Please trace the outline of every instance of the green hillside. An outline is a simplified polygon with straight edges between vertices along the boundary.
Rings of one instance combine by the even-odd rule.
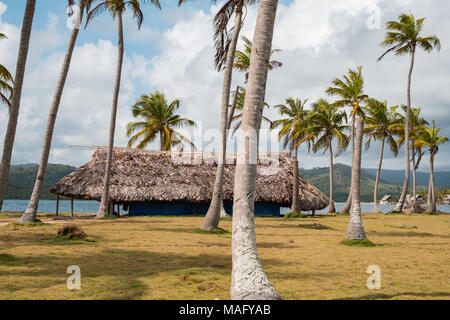
[[[27,164],[23,165],[13,165],[11,168],[8,180],[8,185],[6,191],[5,199],[29,199],[31,195],[38,169],[38,165],[34,164]],[[65,165],[53,164],[49,164],[47,170],[44,182],[44,187],[42,192],[41,199],[56,199],[56,196],[49,193],[48,188],[63,177],[76,169],[75,167]]]
[[[343,164],[336,164],[334,167],[334,195],[335,201],[340,202],[346,201],[350,187],[351,179],[351,167]],[[324,168],[316,168],[308,170],[300,169],[300,175],[305,178],[327,195],[329,194],[329,167]],[[373,201],[373,194],[375,182],[375,176],[362,170],[361,173],[361,201],[365,202],[369,202]],[[401,192],[401,185],[389,183],[384,180],[380,180],[378,196],[381,199],[385,194],[389,194],[397,198]],[[418,186],[418,191],[422,191],[425,190],[425,186]]]

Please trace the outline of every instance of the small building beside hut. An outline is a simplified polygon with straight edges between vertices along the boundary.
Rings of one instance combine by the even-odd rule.
[[[390,195],[386,195],[380,200],[380,204],[390,204],[388,203],[392,202],[392,196]]]
[[[211,200],[217,165],[215,153],[193,152],[172,152],[150,151],[127,148],[114,148],[110,185],[110,200],[112,205],[121,205],[131,216],[154,215],[205,215]],[[292,199],[294,163],[288,152],[260,154],[258,161],[255,194],[255,215],[263,215],[280,216],[280,208],[292,206]],[[99,146],[94,153],[91,160],[53,185],[49,190],[52,194],[82,200],[101,200],[107,148]],[[312,211],[324,209],[329,203],[328,197],[300,176],[299,180],[300,206],[302,211]],[[227,154],[224,176],[224,188],[223,192],[224,208],[227,213],[232,214],[234,177],[236,154]]]
[[[450,194],[448,194],[444,197],[443,202],[443,204],[446,205],[450,205]]]
[[[419,194],[416,194],[415,204],[424,204],[425,202],[425,200],[423,196]],[[412,195],[407,195],[405,201],[408,204],[412,204],[414,201],[414,196]]]

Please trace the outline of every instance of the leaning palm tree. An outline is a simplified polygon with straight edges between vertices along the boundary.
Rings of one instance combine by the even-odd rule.
[[[73,28],[70,36],[68,45],[58,81],[50,109],[44,139],[40,163],[33,190],[28,206],[24,213],[18,222],[24,223],[29,222],[35,222],[37,210],[46,172],[51,146],[54,128],[59,107],[69,69],[75,45],[79,31],[79,27],[78,23],[81,23],[86,4],[89,7],[91,0],[78,0],[78,9],[76,12],[76,24]],[[75,1],[69,0],[67,5],[72,6]]]
[[[247,83],[249,73],[248,72],[250,66],[250,62],[252,47],[252,42],[247,38],[243,35],[242,39],[244,42],[244,51],[236,51],[236,57],[234,63],[234,68],[240,71],[245,72],[245,83]],[[282,67],[282,62],[275,60],[269,60],[268,65],[268,71],[278,68]],[[275,49],[271,51],[271,57],[275,53],[280,52],[280,49]]]
[[[108,149],[105,167],[105,171],[103,185],[104,187],[100,206],[96,216],[100,218],[107,216],[108,212],[109,192],[109,188],[111,172],[112,158],[116,120],[117,109],[120,89],[124,51],[123,28],[123,14],[127,9],[133,12],[133,18],[137,19],[138,30],[142,25],[144,16],[141,10],[141,3],[146,4],[151,3],[160,8],[159,0],[107,0],[101,1],[101,2],[90,10],[87,15],[86,27],[94,18],[105,12],[109,12],[113,19],[117,18],[118,24],[118,57],[116,74],[109,128],[109,138]]]
[[[231,86],[233,67],[233,63],[235,56],[237,43],[243,22],[243,9],[246,4],[254,4],[257,0],[227,0],[215,16],[213,20],[214,30],[214,42],[216,51],[215,56],[215,64],[218,71],[224,70],[224,77],[222,89],[220,135],[218,150],[218,163],[212,195],[211,203],[201,227],[204,230],[217,230],[219,223],[221,209],[223,205],[223,188],[226,152],[227,131],[228,127],[228,114]],[[235,23],[233,28],[231,37],[229,36],[228,25],[233,14],[235,14]],[[180,5],[188,0],[179,0]]]
[[[323,153],[329,152],[330,170],[329,185],[329,202],[328,213],[332,213],[336,212],[334,203],[333,186],[334,182],[333,163],[333,139],[337,139],[337,155],[346,149],[349,143],[349,137],[344,133],[348,129],[347,122],[347,115],[345,111],[340,111],[335,107],[331,107],[329,102],[324,99],[320,99],[312,105],[312,111],[307,119],[307,124],[304,130],[307,134],[300,142],[313,139],[314,143],[312,147],[313,153],[323,149]],[[301,135],[302,131],[299,132]]]
[[[367,151],[369,149],[372,140],[377,140],[381,141],[381,146],[379,159],[375,183],[374,190],[374,212],[380,212],[378,205],[378,188],[383,160],[384,150],[386,142],[389,146],[391,151],[392,151],[396,157],[398,153],[398,146],[395,137],[402,122],[402,116],[396,111],[399,106],[395,106],[388,109],[386,101],[381,102],[375,99],[368,99],[367,106],[365,109],[366,117],[365,121],[366,123],[364,132],[368,138],[365,145]]]
[[[31,33],[31,32],[36,4],[36,0],[27,0],[24,15],[21,31],[20,41],[13,88],[13,92],[10,101],[11,105],[9,111],[9,118],[3,146],[2,160],[0,166],[0,211],[1,211],[9,174],[12,152],[14,143],[21,98],[23,83]]]
[[[436,192],[434,182],[434,159],[439,149],[439,145],[449,141],[448,137],[439,137],[439,133],[440,129],[435,129],[434,124],[434,120],[431,128],[425,128],[420,136],[415,141],[415,145],[418,147],[426,147],[430,153],[430,176],[431,198],[431,213],[436,213]]]
[[[10,99],[13,91],[12,82],[13,84],[13,79],[10,73],[7,69],[7,68],[0,64],[0,103],[6,104],[10,109],[11,107]],[[4,34],[0,33],[0,39],[5,39],[6,37]]]
[[[141,96],[132,107],[132,112],[133,116],[142,118],[142,120],[128,123],[127,128],[127,136],[131,137],[128,143],[128,148],[137,143],[137,148],[142,149],[155,140],[159,135],[160,147],[160,151],[169,151],[171,147],[178,146],[186,143],[195,149],[194,145],[190,140],[174,129],[181,127],[195,127],[196,123],[175,113],[180,108],[181,102],[177,99],[169,103],[163,93],[158,91],[152,94]]]
[[[378,58],[378,61],[382,60],[386,54],[393,52],[397,56],[410,55],[411,59],[407,85],[407,107],[405,119],[405,178],[401,195],[397,203],[392,212],[401,212],[403,208],[409,185],[410,167],[409,146],[410,148],[409,137],[409,120],[411,104],[411,79],[414,66],[417,47],[424,49],[428,54],[435,48],[440,50],[441,46],[439,38],[435,35],[422,37],[421,34],[425,18],[417,19],[411,14],[403,14],[398,17],[399,21],[387,21],[386,26],[387,32],[384,40],[381,45],[390,48]]]
[[[272,123],[271,129],[281,128],[278,135],[280,141],[283,140],[283,148],[289,148],[294,157],[293,188],[293,193],[291,211],[294,212],[300,212],[299,186],[298,151],[301,141],[306,134],[298,134],[302,129],[306,127],[306,121],[309,111],[305,109],[305,105],[309,99],[302,100],[300,99],[288,98],[285,105],[278,105],[274,107],[279,109],[279,114],[285,117],[285,118],[277,120]]]
[[[413,195],[412,200],[415,205],[417,192],[416,183],[416,173],[425,152],[421,146],[415,144],[415,140],[420,136],[425,128],[429,124],[421,115],[421,108],[415,108],[411,107],[409,115],[409,135],[411,155],[410,160],[412,167],[413,177],[412,181],[413,185],[412,191]],[[397,143],[400,148],[405,142],[405,118],[406,117],[402,116],[402,120],[398,128],[398,132],[399,138],[397,139]],[[408,106],[402,105],[402,109],[406,114],[407,107]]]
[[[349,69],[346,75],[343,76],[343,79],[335,78],[332,82],[333,86],[328,88],[325,92],[329,95],[337,97],[340,99],[331,105],[333,107],[352,107],[351,118],[352,116],[351,132],[350,139],[351,137],[352,159],[352,167],[353,165],[353,159],[355,152],[355,123],[357,115],[362,116],[363,112],[361,104],[368,96],[364,94],[364,80],[362,74],[362,66],[358,66],[356,70]],[[351,185],[348,197],[345,204],[339,212],[344,213],[349,212],[352,202],[352,192],[353,186]]]
[[[258,10],[252,48],[252,54],[247,85],[247,93],[244,104],[242,123],[242,130],[238,143],[238,153],[235,173],[233,215],[232,242],[232,266],[231,299],[259,300],[264,299],[281,299],[265,274],[257,254],[254,223],[255,186],[256,182],[258,147],[258,138],[264,105],[267,75],[268,71],[267,64],[270,57],[275,19],[278,0],[259,0]]]

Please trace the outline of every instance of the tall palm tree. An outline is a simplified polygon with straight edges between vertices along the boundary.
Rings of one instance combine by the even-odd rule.
[[[390,48],[378,58],[378,61],[382,60],[386,54],[393,52],[396,55],[400,56],[409,54],[411,59],[407,85],[407,107],[405,119],[406,126],[405,127],[405,177],[402,192],[398,202],[391,212],[401,212],[403,208],[409,185],[410,167],[409,146],[410,148],[409,137],[409,120],[411,104],[411,79],[415,61],[415,54],[418,47],[423,49],[429,53],[435,48],[440,50],[441,46],[439,38],[435,35],[422,37],[421,34],[425,18],[417,19],[411,14],[401,14],[398,18],[399,21],[387,21],[386,26],[387,32],[384,40],[381,45]]]
[[[416,172],[419,166],[423,156],[425,152],[420,145],[416,145],[415,141],[421,134],[425,128],[429,124],[421,115],[421,108],[415,108],[411,107],[409,115],[409,136],[411,153],[410,162],[412,163],[413,181],[413,197],[412,199],[415,204],[417,191],[416,186]],[[406,117],[402,116],[402,120],[399,126],[399,129],[397,143],[400,148],[405,142],[405,118]],[[402,104],[402,110],[406,113],[408,107]]]
[[[378,188],[383,160],[384,150],[386,142],[396,157],[398,153],[398,147],[395,139],[395,135],[398,134],[399,127],[402,122],[402,116],[396,111],[399,106],[395,106],[388,109],[386,101],[382,102],[375,99],[369,99],[365,109],[366,117],[365,121],[366,123],[364,132],[368,138],[365,145],[367,150],[369,149],[372,140],[377,140],[381,141],[381,146],[379,159],[375,183],[374,190],[374,212],[380,212],[378,205]]]
[[[236,95],[236,99],[234,102],[234,110],[233,107],[230,111],[230,127],[233,122],[234,122],[234,126],[232,131],[231,134],[232,136],[238,131],[242,124],[242,120],[243,110],[246,93],[246,89],[238,86],[238,90]],[[272,125],[272,121],[270,119],[263,115],[261,120],[271,126]],[[269,104],[266,102],[264,102],[264,107],[270,108]],[[234,114],[236,110],[240,112],[236,114],[235,116]],[[228,129],[230,128],[229,126]]]
[[[333,186],[334,182],[333,163],[333,139],[337,139],[337,155],[348,147],[349,141],[349,137],[344,133],[348,129],[347,122],[347,115],[345,111],[338,111],[338,108],[334,107],[330,107],[330,103],[324,99],[320,99],[312,105],[313,108],[307,120],[307,125],[304,131],[308,133],[302,140],[313,139],[314,143],[312,147],[313,153],[323,149],[323,153],[329,152],[330,169],[329,188],[330,189],[329,196],[330,201],[328,211],[330,213],[336,212],[334,202],[334,190]]]
[[[171,147],[187,143],[194,148],[194,144],[187,138],[174,129],[181,127],[195,127],[196,123],[189,119],[181,117],[176,111],[181,105],[180,100],[176,99],[170,103],[166,100],[164,93],[158,91],[152,94],[141,96],[132,107],[132,113],[134,117],[140,117],[144,120],[127,123],[127,136],[131,137],[128,143],[128,147],[132,147],[133,144],[138,143],[136,148],[142,149],[155,140],[159,136],[161,151],[169,151]]]
[[[247,38],[243,35],[242,39],[244,42],[244,51],[236,51],[236,57],[234,63],[235,68],[240,71],[245,72],[245,83],[247,83],[249,74],[248,71],[250,66],[250,62],[252,47],[252,42]],[[282,62],[275,60],[269,60],[268,65],[268,71],[278,68],[282,67]],[[271,52],[271,56],[276,53],[282,51],[279,49],[273,49]]]
[[[346,75],[343,76],[343,79],[335,78],[332,82],[333,86],[325,90],[328,95],[340,98],[341,99],[330,105],[333,107],[352,107],[351,118],[352,116],[351,132],[350,139],[351,137],[352,155],[352,167],[353,165],[353,159],[355,152],[355,123],[357,115],[361,116],[363,113],[361,103],[369,97],[364,94],[364,80],[362,74],[362,66],[358,66],[356,70],[349,69]],[[351,185],[348,197],[345,204],[342,208],[340,212],[343,213],[349,212],[352,202],[352,185]]]
[[[283,140],[283,147],[287,149],[287,146],[294,155],[293,189],[293,193],[291,211],[294,212],[300,212],[299,186],[298,157],[298,150],[301,140],[306,134],[299,134],[301,129],[306,128],[306,121],[309,111],[305,109],[305,105],[309,99],[302,100],[300,99],[288,98],[285,105],[278,105],[274,107],[279,109],[279,114],[285,117],[285,118],[277,120],[272,123],[271,129],[281,128],[278,135],[280,141]]]
[[[36,178],[32,194],[27,208],[22,216],[18,221],[22,223],[31,222],[35,222],[37,210],[47,168],[56,118],[68,73],[75,45],[79,31],[79,26],[74,26],[70,35],[69,42],[61,69],[59,78],[50,108],[43,144],[40,164]],[[77,22],[81,23],[84,12],[85,6],[90,4],[91,0],[87,0],[87,4],[84,0],[79,0],[76,19]],[[74,5],[74,1],[68,0],[68,6]]]
[[[350,222],[348,227],[347,236],[347,240],[364,240],[366,237],[363,225],[362,217],[361,213],[360,196],[360,184],[361,164],[362,146],[364,130],[364,117],[360,117],[356,120],[355,127],[356,131],[354,140],[355,144],[353,159],[352,164],[352,179],[351,186],[352,184],[351,193],[352,193],[351,197]]]
[[[235,172],[232,241],[232,266],[231,299],[259,300],[266,299],[281,299],[265,274],[257,254],[254,223],[255,186],[256,182],[258,147],[258,137],[261,124],[261,119],[264,102],[268,69],[267,62],[270,57],[275,19],[278,0],[259,0],[258,10],[252,49],[252,54],[247,85],[247,94],[245,100],[242,121],[242,130],[238,143],[238,157]]]
[[[436,212],[436,192],[434,182],[434,158],[437,153],[439,149],[439,145],[449,141],[448,137],[439,137],[439,133],[440,129],[435,129],[434,124],[434,120],[431,128],[425,128],[420,136],[415,141],[415,145],[419,147],[426,147],[430,153],[430,176],[431,198],[432,199],[431,206],[431,212],[434,213]]]
[[[124,52],[123,25],[123,14],[127,9],[133,12],[133,18],[137,19],[138,30],[142,25],[144,16],[141,10],[141,3],[146,4],[150,3],[161,9],[159,0],[106,0],[102,1],[88,12],[87,17],[86,26],[96,17],[105,12],[109,12],[114,20],[117,18],[118,26],[118,57],[117,66],[110,121],[108,150],[105,167],[105,172],[103,184],[104,186],[101,202],[97,215],[99,218],[107,216],[108,212],[109,193],[109,189],[114,141],[117,110],[119,95]]]
[[[9,111],[9,118],[3,146],[2,160],[0,166],[0,211],[1,211],[9,174],[12,152],[14,143],[21,98],[23,83],[31,33],[36,3],[36,0],[27,0],[24,15],[21,31],[20,41],[16,67],[16,72],[15,76],[12,96],[10,100],[11,104]]]
[[[13,79],[10,73],[7,69],[7,68],[0,64],[0,103],[4,103],[5,104],[10,108],[11,108],[10,98],[11,98],[13,87],[12,88]],[[0,39],[3,39],[7,38],[4,34],[0,33]]]
[[[215,58],[215,64],[218,71],[224,70],[224,77],[222,89],[220,135],[218,150],[218,163],[210,206],[204,219],[202,224],[201,229],[206,230],[217,230],[219,223],[221,210],[223,203],[223,187],[226,152],[226,146],[228,123],[228,112],[232,79],[233,63],[235,56],[237,43],[243,22],[243,9],[246,4],[253,4],[257,0],[227,0],[215,16],[213,20],[214,30],[214,42],[216,51]],[[235,22],[231,37],[229,36],[228,25],[233,14],[235,14]],[[179,0],[180,5],[188,0]]]

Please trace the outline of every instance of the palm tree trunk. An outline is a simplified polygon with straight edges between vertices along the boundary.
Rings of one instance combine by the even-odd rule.
[[[9,118],[4,141],[2,159],[0,166],[0,211],[1,211],[7,185],[13,147],[14,143],[21,98],[23,83],[31,33],[34,15],[36,3],[36,0],[27,0],[24,15],[21,31],[21,35],[18,54],[13,90],[11,101],[11,105],[9,113]]]
[[[26,210],[18,222],[35,222],[40,197],[46,172],[51,146],[53,133],[57,115],[61,99],[71,62],[72,56],[79,31],[79,27],[73,27],[68,46],[61,70],[60,75],[56,89],[50,109],[43,145],[40,164],[32,194]],[[85,6],[85,0],[80,0],[78,4],[77,16],[76,20],[81,23]]]
[[[415,55],[415,50],[413,50],[411,56],[411,63],[409,72],[408,76],[407,97],[407,108],[405,118],[405,177],[402,192],[398,202],[394,208],[390,212],[398,213],[402,212],[408,190],[409,184],[410,170],[409,147],[409,142],[410,120],[411,98],[411,82],[413,69],[414,65]]]
[[[232,122],[234,114],[236,107],[237,99],[239,92],[239,86],[236,87],[235,95],[234,95],[232,103],[231,108],[227,117],[227,137],[228,135],[228,130],[230,129]]]
[[[244,103],[241,132],[238,143],[238,154],[235,175],[234,194],[232,244],[232,266],[231,299],[262,300],[281,299],[265,274],[257,254],[254,223],[255,186],[257,169],[258,143],[258,136],[261,123],[265,94],[268,69],[266,64],[270,57],[274,24],[278,0],[260,0],[259,4],[252,49],[247,92]]]
[[[103,193],[100,206],[97,215],[98,218],[105,217],[108,215],[109,189],[112,161],[113,148],[114,144],[114,139],[116,120],[117,110],[119,95],[123,60],[124,52],[123,31],[122,16],[122,12],[118,11],[118,59],[114,91],[111,114],[110,121],[109,136],[109,140],[106,163],[105,168],[104,180],[103,182],[104,186]]]
[[[159,136],[160,144],[160,151],[164,151],[165,141],[164,136],[164,132],[162,130],[159,132],[160,138]]]
[[[355,124],[356,114],[353,114],[352,118],[351,133],[351,145],[352,151],[351,149],[352,155],[352,168],[353,166],[354,160],[355,140]],[[351,179],[351,183],[349,192],[348,197],[344,205],[339,212],[342,213],[348,213],[350,210],[352,201],[353,179]]]
[[[432,192],[431,187],[431,176],[430,174],[429,181],[428,191],[427,198],[427,204],[430,205],[431,205],[432,195],[431,197]]]
[[[350,212],[350,222],[348,228],[347,235],[347,239],[352,240],[362,240],[366,238],[362,220],[361,212],[360,199],[360,181],[361,165],[362,147],[364,124],[364,120],[361,118],[359,118],[356,123],[356,129],[355,146],[354,159],[352,169],[352,182],[353,187],[352,194],[352,204]]]
[[[329,188],[330,190],[329,195],[329,199],[330,201],[328,209],[328,213],[334,213],[336,212],[334,203],[334,199],[333,190],[334,192],[333,186],[334,174],[333,159],[332,140],[333,139],[329,139],[329,154],[330,166],[330,170],[329,175],[330,173],[329,181],[330,185]]]
[[[377,171],[375,184],[374,189],[374,212],[378,213],[379,212],[380,212],[378,205],[378,190],[379,182],[381,171],[382,166],[384,149],[385,143],[385,137],[383,137],[381,143],[381,148],[380,153],[378,166]]]
[[[415,159],[416,154],[415,153],[416,151],[414,147],[412,147],[412,161],[413,179],[413,194],[412,203],[415,204],[416,202],[416,166],[417,168],[416,161],[416,157]],[[414,143],[411,144],[414,145]]]
[[[435,153],[431,152],[430,159],[430,173],[431,191],[431,213],[436,213],[436,193],[434,183],[434,154]]]
[[[242,24],[242,6],[239,6],[236,10],[235,26],[233,32],[232,38],[228,49],[225,68],[222,95],[221,113],[220,134],[221,136],[219,141],[218,156],[218,163],[211,201],[209,208],[203,222],[201,229],[206,230],[215,230],[218,228],[222,203],[222,198],[226,152],[228,106],[229,104],[231,85],[234,59],[236,50],[237,43]]]
[[[293,196],[292,201],[291,212],[296,212],[296,213],[301,211],[300,209],[299,188],[299,182],[298,161],[298,147],[294,147],[294,162],[293,183]]]

